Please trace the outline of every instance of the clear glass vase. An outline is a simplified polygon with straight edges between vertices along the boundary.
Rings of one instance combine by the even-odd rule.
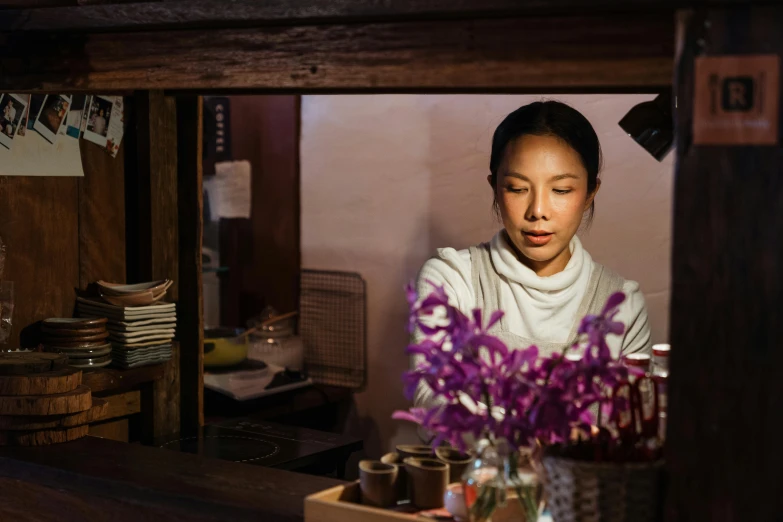
[[[535,522],[538,518],[541,493],[540,483],[535,473],[523,467],[526,463],[527,457],[519,452],[510,450],[505,441],[492,441],[485,439],[477,443],[476,458],[463,475],[462,480],[466,511],[470,522],[501,522],[505,521],[526,522]]]

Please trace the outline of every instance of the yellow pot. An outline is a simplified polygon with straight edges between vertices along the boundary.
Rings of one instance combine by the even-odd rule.
[[[204,343],[204,367],[225,367],[237,365],[246,359],[249,345],[247,336],[240,336],[243,330],[228,328],[218,328],[205,330]]]

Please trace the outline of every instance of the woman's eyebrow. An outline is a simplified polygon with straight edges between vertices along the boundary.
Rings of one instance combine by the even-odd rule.
[[[514,177],[520,179],[524,181],[529,181],[529,178],[528,178],[522,174],[517,172],[509,171],[511,172],[506,172],[503,177]]]
[[[580,178],[578,175],[570,173],[563,173],[565,174],[560,174],[555,176],[551,178],[551,181],[559,181],[565,179],[574,179],[579,180]]]

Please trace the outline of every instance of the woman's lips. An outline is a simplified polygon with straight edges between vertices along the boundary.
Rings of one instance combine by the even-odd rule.
[[[553,234],[543,231],[532,231],[528,232],[523,232],[525,239],[531,244],[537,246],[542,246],[547,244],[552,238]]]

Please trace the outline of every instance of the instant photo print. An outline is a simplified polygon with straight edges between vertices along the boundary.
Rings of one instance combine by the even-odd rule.
[[[71,101],[71,96],[58,94],[60,95],[47,95],[44,100],[33,128],[52,144],[56,141],[57,135],[61,128],[65,123],[67,113],[70,109]]]
[[[21,122],[26,108],[28,104],[27,95],[21,95],[5,93],[0,96],[0,144],[10,149]]]

